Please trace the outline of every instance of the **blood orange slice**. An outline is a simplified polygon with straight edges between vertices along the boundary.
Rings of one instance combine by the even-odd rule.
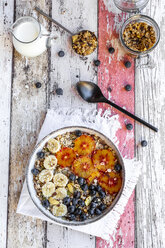
[[[72,168],[75,174],[86,179],[90,177],[91,175],[95,170],[95,169],[92,162],[91,158],[87,156],[81,156],[75,160],[73,164]]]
[[[99,183],[104,190],[111,194],[116,193],[118,193],[120,189],[122,184],[122,180],[121,175],[113,172],[109,172],[111,173],[105,174],[102,173],[100,177],[98,179]]]
[[[100,177],[100,173],[96,168],[92,173],[87,180],[90,185],[94,180],[94,179],[98,179],[96,178]]]
[[[107,149],[103,149],[99,150],[96,150],[93,155],[92,158],[93,163],[96,168],[100,171],[103,171],[104,172],[108,169],[113,169],[115,164],[117,160],[114,154],[111,150]]]
[[[63,147],[61,150],[56,153],[56,156],[58,165],[60,165],[62,167],[70,167],[75,159],[76,157],[76,155],[73,149],[68,147]]]
[[[74,148],[75,152],[79,154],[80,155],[90,155],[93,151],[95,148],[95,143],[94,139],[90,136],[86,135],[82,135],[75,140],[75,144]]]

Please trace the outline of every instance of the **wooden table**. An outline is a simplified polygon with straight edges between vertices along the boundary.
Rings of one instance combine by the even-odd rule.
[[[1,0],[0,5],[0,84],[1,88],[0,93],[0,145],[1,149],[0,168],[0,248],[19,248],[60,248],[131,248],[135,247],[142,248],[165,248],[165,230],[164,226],[165,216],[163,184],[163,167],[165,160],[165,131],[164,127],[165,119],[165,89],[164,85],[165,71],[164,61],[165,51],[164,47],[165,23],[165,4],[163,0],[151,0],[143,12],[154,18],[160,26],[162,38],[158,46],[152,54],[152,56],[156,63],[156,67],[152,70],[148,69],[142,70],[134,69],[134,62],[121,48],[118,37],[118,31],[121,24],[128,16],[116,9],[111,0],[71,0],[50,1],[46,0],[30,1],[16,0]],[[159,132],[155,133],[147,128],[136,123],[132,131],[126,131],[125,123],[134,122],[112,108],[112,114],[119,113],[122,129],[117,133],[120,140],[119,146],[123,155],[131,158],[135,155],[144,164],[136,191],[131,197],[114,236],[109,243],[103,240],[38,220],[16,214],[16,210],[25,175],[25,170],[28,158],[34,147],[43,121],[48,108],[55,108],[66,106],[93,108],[93,106],[86,103],[77,96],[74,87],[78,80],[86,80],[98,83],[105,95],[117,103],[147,120],[159,128]],[[39,20],[50,31],[58,33],[60,37],[47,53],[33,59],[26,59],[22,57],[13,49],[8,29],[15,19],[24,15],[38,16],[33,9],[36,5],[74,32],[83,29],[89,29],[95,32],[99,38],[98,50],[86,59],[82,59],[72,51],[68,34],[56,27],[40,16]],[[54,91],[59,87],[63,88],[65,95],[58,97]],[[93,64],[93,60],[98,57],[102,63],[98,69]],[[132,62],[131,69],[126,69],[123,63],[125,59]],[[111,56],[106,49],[112,45],[115,49],[115,53]],[[148,147],[142,148],[140,142],[143,138],[148,141]],[[130,92],[125,92],[124,87],[128,83],[133,86]],[[57,54],[59,50],[65,50],[65,57],[59,58]],[[39,90],[34,86],[37,81],[42,82],[42,86]],[[95,107],[104,109],[111,108],[101,104]],[[110,86],[113,92],[107,91]]]

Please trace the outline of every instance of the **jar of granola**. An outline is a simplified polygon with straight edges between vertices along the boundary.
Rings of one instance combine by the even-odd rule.
[[[157,45],[160,39],[160,30],[158,25],[153,19],[148,16],[143,15],[139,14],[136,14],[131,17],[125,21],[120,30],[120,35],[119,33],[120,40],[122,45],[129,54],[131,54],[137,58],[137,67],[142,68],[152,68],[154,67],[154,63],[149,54]],[[141,57],[143,57],[144,61],[139,62]]]
[[[122,46],[124,47],[127,52],[137,59],[136,64],[137,68],[152,68],[156,67],[154,62],[149,54],[157,45],[160,39],[160,30],[158,24],[151,17],[144,15],[140,14],[140,12],[147,4],[149,0],[114,0],[116,7],[123,11],[133,13],[135,14],[132,16],[124,22],[120,30],[120,31],[119,35]]]

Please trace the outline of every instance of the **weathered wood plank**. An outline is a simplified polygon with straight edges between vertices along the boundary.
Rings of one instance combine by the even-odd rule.
[[[47,97],[46,97],[48,78],[48,57],[46,53],[37,58],[27,60],[19,55],[17,52],[14,52],[13,84],[12,91],[12,114],[11,119],[12,123],[11,130],[11,144],[10,167],[9,203],[8,224],[8,238],[7,247],[10,248],[16,247],[18,248],[22,247],[27,248],[31,247],[40,248],[46,246],[45,233],[45,223],[41,221],[16,214],[16,210],[25,175],[25,170],[28,159],[35,145],[40,128],[44,119],[47,106]],[[16,0],[15,18],[25,15],[33,14],[32,8],[35,6],[35,1],[28,1]],[[49,6],[48,1],[40,0],[42,1],[36,1],[38,5],[48,11],[49,11]],[[42,87],[38,90],[33,84],[38,81],[42,82]],[[44,21],[43,21],[44,25],[48,24]]]
[[[99,58],[101,62],[99,69],[98,79],[98,83],[102,90],[105,96],[113,101],[119,105],[126,108],[129,112],[134,112],[134,62],[132,58],[128,56],[121,46],[119,41],[118,32],[122,23],[127,16],[116,9],[112,1],[107,1],[103,0],[99,2]],[[125,247],[134,248],[134,193],[130,199],[127,205],[124,213],[121,217],[117,230],[114,233],[114,235],[109,243],[97,237],[96,246],[98,248],[102,248],[107,247],[112,248],[121,247]],[[129,131],[125,128],[127,123],[132,123],[134,126],[134,121],[118,111],[111,107],[106,104],[99,104],[99,108],[106,109],[110,109],[112,112],[112,114],[118,113],[122,129],[117,132],[117,136],[119,141],[119,148],[123,156],[127,156],[129,158],[134,158],[134,130]],[[132,61],[132,68],[126,69],[123,62],[127,60]],[[132,86],[132,90],[128,93],[124,88],[125,84],[129,84]],[[115,54],[110,54],[107,49],[111,46],[115,48]],[[109,87],[110,87],[112,91],[108,91]]]
[[[90,109],[90,105],[81,100],[76,93],[74,87],[77,81],[82,80],[87,80],[97,82],[97,75],[93,64],[93,60],[97,58],[97,50],[92,55],[88,56],[85,60],[80,58],[75,52],[71,50],[71,37],[66,33],[61,30],[57,31],[60,37],[51,48],[51,69],[49,91],[49,107],[54,108],[71,106],[74,108],[78,107],[82,107]],[[72,31],[77,32],[83,29],[88,29],[95,32],[97,35],[97,5],[95,0],[88,1],[88,0],[80,1],[82,0],[74,0],[71,2],[64,0],[62,1],[52,1],[52,17]],[[54,225],[48,223],[47,228],[47,237],[49,241],[47,245],[48,248],[69,247],[84,247],[95,248],[95,238],[88,235],[77,232],[69,229]],[[54,93],[57,87],[63,87],[64,95],[59,97]],[[59,58],[57,54],[61,50],[65,51],[65,56],[63,58]],[[52,30],[55,32],[56,28],[53,24]],[[91,107],[94,108],[93,104]]]
[[[47,247],[52,248],[78,248],[76,247],[83,248],[94,248],[95,246],[95,237],[93,236],[87,235],[87,234],[72,230],[67,228],[63,228],[56,225],[50,224],[48,224],[48,234],[47,238],[48,240]]]
[[[12,47],[10,43],[9,36],[7,30],[10,26],[13,20],[13,0],[9,3],[5,4],[5,1],[0,1],[0,11],[1,15],[0,22],[0,77],[0,88],[1,86],[0,95],[0,135],[1,139],[0,140],[0,195],[0,220],[1,224],[0,231],[0,240],[1,248],[5,248],[6,246],[7,223],[8,189],[8,184],[9,164],[10,130],[10,122],[11,100],[11,94],[12,72]]]
[[[164,61],[165,53],[164,37],[165,31],[165,3],[163,0],[159,1],[154,0],[150,1],[144,13],[149,15],[157,21],[160,26],[161,32],[161,39],[159,45],[151,55],[156,63],[156,67],[152,70],[148,69],[142,70],[136,70],[136,112],[139,116],[143,116],[147,120],[159,128],[158,134],[142,126],[136,125],[136,142],[137,146],[136,153],[137,157],[143,162],[143,168],[141,177],[137,186],[136,195],[136,221],[137,243],[138,248],[165,248],[165,209],[164,200],[165,200],[163,175],[165,175],[165,166],[164,168],[165,160],[165,146],[164,142],[165,138],[165,131],[164,127],[165,119],[165,88],[164,84],[165,72],[165,65]],[[143,149],[140,145],[140,141],[145,138],[148,142],[148,146]]]

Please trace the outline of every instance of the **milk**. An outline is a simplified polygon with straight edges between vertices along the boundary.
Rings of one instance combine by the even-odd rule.
[[[38,23],[27,21],[28,22],[23,22],[16,26],[13,31],[13,44],[16,50],[21,54],[27,57],[35,57],[43,53],[47,48],[47,42],[48,36],[42,36],[42,34],[48,34],[47,30],[41,25],[41,31],[40,33],[40,27]],[[24,42],[30,42],[28,43],[22,43]]]

